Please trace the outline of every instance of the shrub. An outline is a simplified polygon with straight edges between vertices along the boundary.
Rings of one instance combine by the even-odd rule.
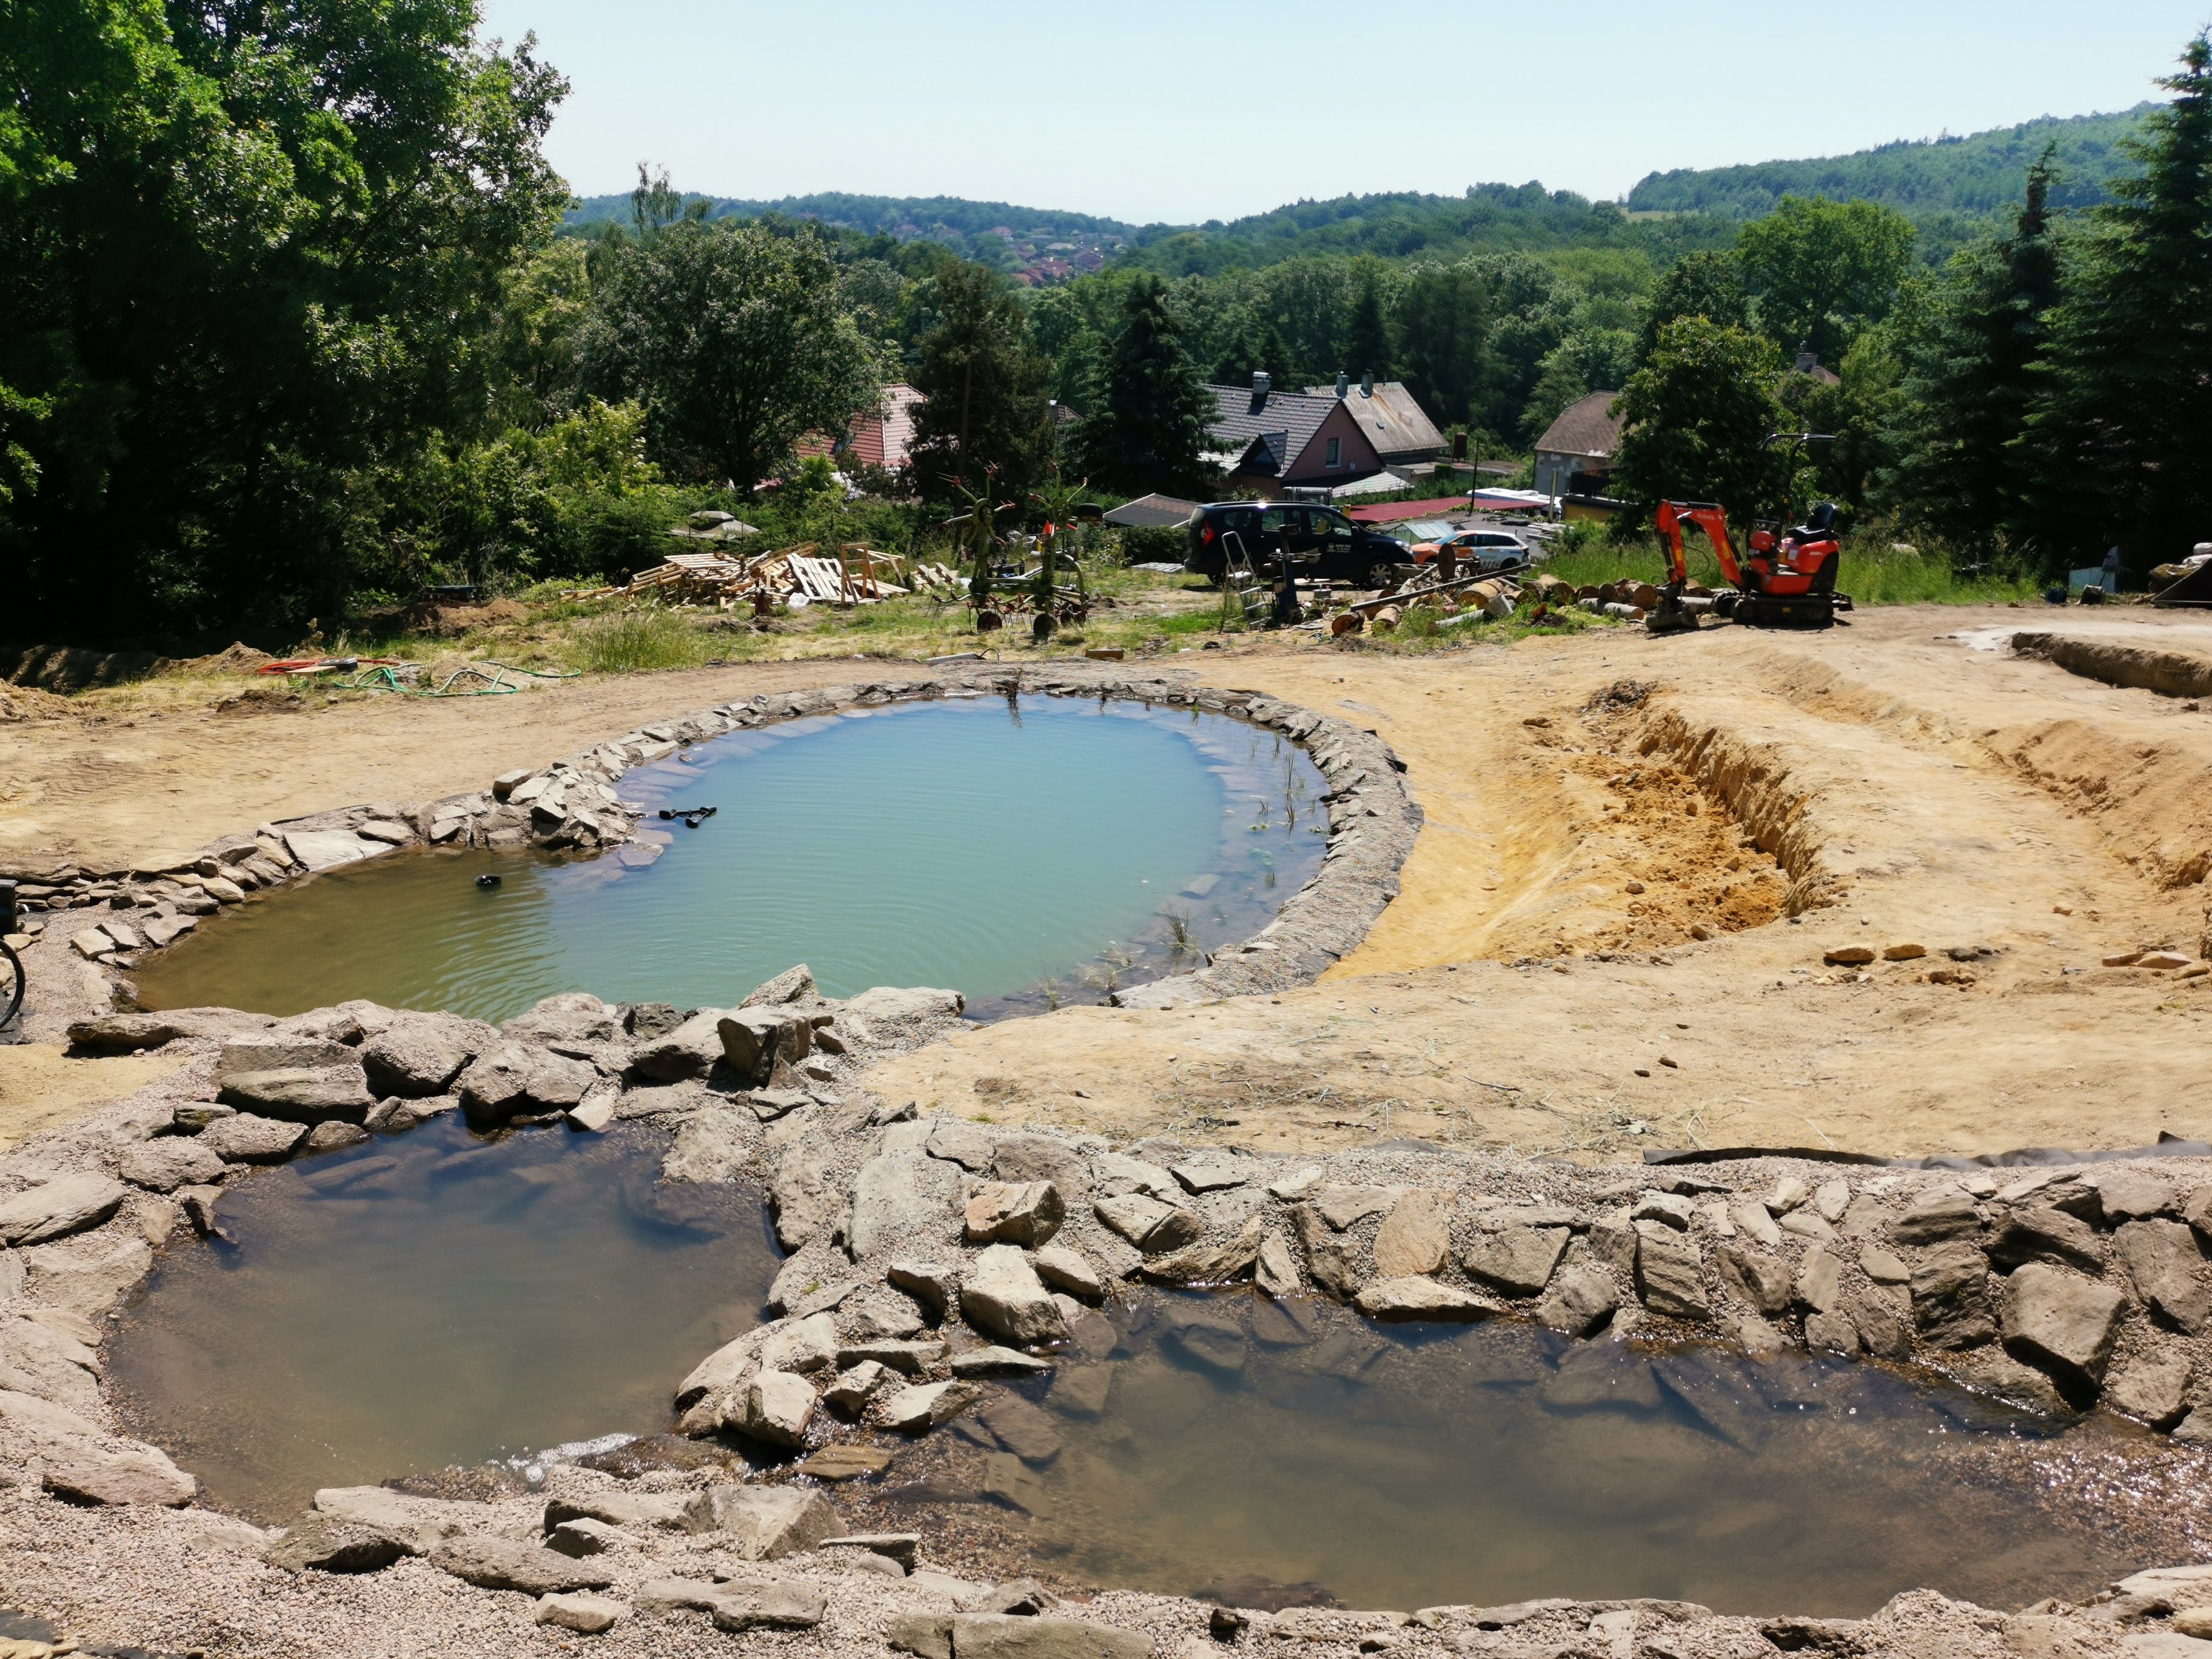
[[[1121,532],[1122,561],[1127,564],[1164,562],[1181,565],[1187,556],[1188,543],[1187,532],[1181,526],[1124,528]]]

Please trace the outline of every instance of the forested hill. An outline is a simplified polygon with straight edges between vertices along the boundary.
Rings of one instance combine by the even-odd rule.
[[[720,198],[686,193],[685,204],[705,201],[710,218],[757,218],[772,215],[811,219],[868,235],[886,234],[902,241],[929,240],[944,243],[957,252],[1002,266],[1020,264],[1024,248],[1033,256],[1048,250],[1071,255],[1095,251],[1097,258],[1109,258],[1136,240],[1138,228],[1110,219],[1073,212],[943,197],[915,198],[825,192],[769,200]],[[612,221],[626,224],[631,220],[631,196],[626,193],[583,198],[567,214],[566,223],[574,228]]]
[[[1123,262],[1171,275],[1205,274],[1262,267],[1300,256],[1370,254],[1393,259],[1417,256],[1447,260],[1470,252],[1543,251],[1571,247],[1633,245],[1665,255],[1725,244],[1734,228],[1718,221],[1678,220],[1662,223],[1635,223],[1616,205],[1531,183],[1517,186],[1493,184],[1470,186],[1462,197],[1389,192],[1297,203],[1260,215],[1189,228],[1145,228]]]
[[[1878,201],[1917,219],[1942,215],[1984,216],[2022,200],[2027,171],[2049,143],[2057,141],[2062,177],[2051,198],[2054,206],[2082,208],[2105,200],[2104,182],[2133,168],[2117,146],[2136,131],[2148,102],[2125,112],[2037,120],[1963,137],[1896,142],[1843,156],[1650,173],[1632,190],[1626,204],[1631,210],[1707,213],[1739,220],[1763,217],[1784,194]]]

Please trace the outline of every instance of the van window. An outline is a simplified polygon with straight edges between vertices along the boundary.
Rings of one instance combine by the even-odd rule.
[[[1279,535],[1295,527],[1293,516],[1297,509],[1277,505],[1266,507],[1259,514],[1259,529],[1262,534]]]
[[[1351,523],[1341,513],[1333,509],[1313,509],[1310,515],[1312,532],[1320,535],[1351,537],[1352,527]]]

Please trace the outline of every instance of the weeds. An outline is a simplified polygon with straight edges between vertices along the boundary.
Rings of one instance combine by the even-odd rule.
[[[703,636],[685,617],[659,608],[647,608],[610,615],[583,623],[571,633],[568,651],[573,665],[591,672],[618,673],[697,666],[708,655]]]

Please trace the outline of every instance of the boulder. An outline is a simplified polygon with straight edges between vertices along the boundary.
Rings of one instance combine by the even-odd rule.
[[[1771,1214],[1763,1203],[1748,1199],[1738,1200],[1729,1207],[1729,1212],[1735,1225],[1758,1243],[1771,1249],[1780,1248],[1782,1234]]]
[[[1060,1190],[1048,1180],[1021,1182],[988,1182],[979,1187],[965,1205],[965,1237],[971,1243],[1002,1242],[1032,1247],[1047,1243],[1059,1230],[1066,1216]]]
[[[368,1085],[379,1097],[415,1098],[442,1095],[478,1054],[493,1043],[496,1036],[489,1026],[446,1013],[402,1012],[385,1030],[365,1044],[360,1055]]]
[[[621,1086],[611,1079],[602,1079],[590,1087],[579,1103],[563,1114],[563,1120],[571,1128],[586,1133],[604,1133],[614,1121],[622,1095]]]
[[[1311,1202],[1333,1231],[1343,1231],[1370,1216],[1386,1212],[1397,1197],[1390,1188],[1334,1183],[1316,1188]]]
[[[863,1411],[870,1401],[887,1390],[899,1386],[896,1374],[890,1368],[877,1360],[864,1360],[844,1370],[823,1392],[823,1400],[835,1409],[855,1414]]]
[[[801,1486],[717,1485],[693,1496],[686,1506],[686,1528],[694,1532],[726,1534],[729,1547],[746,1560],[769,1560],[815,1548],[822,1540],[850,1531],[842,1516],[819,1491]]]
[[[118,1156],[118,1172],[126,1182],[152,1191],[168,1194],[182,1185],[220,1182],[227,1170],[222,1157],[198,1139],[169,1135],[125,1147]]]
[[[1097,1269],[1082,1255],[1068,1246],[1053,1244],[1036,1250],[1031,1262],[1042,1279],[1052,1288],[1066,1292],[1083,1300],[1094,1303],[1104,1300],[1107,1286]]]
[[[1287,1242],[1278,1231],[1266,1234],[1255,1261],[1254,1279],[1258,1287],[1269,1297],[1279,1299],[1297,1295],[1302,1285],[1297,1262]]]
[[[1264,1224],[1258,1215],[1248,1217],[1237,1233],[1224,1239],[1202,1240],[1176,1251],[1143,1258],[1139,1268],[1145,1277],[1157,1282],[1195,1285],[1226,1284],[1254,1271],[1265,1238]]]
[[[1702,1276],[1703,1257],[1695,1240],[1656,1221],[1638,1223],[1635,1278],[1639,1294],[1651,1312],[1689,1321],[1706,1321],[1711,1316]]]
[[[1151,1659],[1155,1645],[1149,1636],[1076,1620],[990,1613],[956,1613],[951,1620],[951,1650],[961,1659]]]
[[[1176,1303],[1162,1309],[1159,1328],[1164,1343],[1212,1370],[1224,1373],[1239,1372],[1248,1362],[1249,1349],[1244,1332],[1235,1322],[1205,1310],[1203,1304]]]
[[[1093,1160],[1093,1170],[1101,1197],[1112,1197],[1133,1192],[1165,1201],[1179,1199],[1182,1189],[1164,1167],[1124,1153],[1107,1152]]]
[[[1062,1428],[1051,1416],[1018,1395],[1000,1393],[975,1413],[974,1420],[1008,1451],[1028,1464],[1041,1467],[1055,1459],[1066,1443]]]
[[[885,1398],[882,1409],[886,1426],[910,1433],[924,1432],[952,1419],[981,1397],[981,1389],[973,1383],[957,1380],[928,1384],[908,1385]]]
[[[1306,1258],[1308,1270],[1317,1285],[1341,1300],[1350,1300],[1364,1279],[1353,1242],[1337,1235],[1314,1204],[1298,1204],[1291,1209],[1292,1224]]]
[[[1544,1228],[1516,1225],[1478,1236],[1463,1252],[1461,1264],[1470,1276],[1510,1296],[1526,1297],[1540,1294],[1547,1286],[1572,1237],[1566,1227]],[[1378,1235],[1377,1266],[1382,1267]]]
[[[723,1055],[723,1043],[718,1028],[723,1015],[720,1010],[706,1010],[694,1014],[667,1032],[641,1043],[631,1054],[631,1069],[643,1078],[659,1082],[681,1082],[705,1076]]]
[[[242,1112],[210,1124],[198,1137],[199,1144],[208,1147],[226,1161],[240,1163],[276,1163],[289,1158],[307,1134],[306,1125]]]
[[[326,1152],[363,1143],[371,1139],[370,1132],[362,1126],[333,1118],[316,1125],[310,1130],[299,1146],[300,1155],[308,1156]]]
[[[2094,1230],[2078,1218],[2048,1206],[2032,1206],[2014,1210],[2003,1218],[1987,1243],[1987,1254],[1993,1261],[2010,1268],[2034,1260],[2060,1262],[2093,1274],[2103,1271],[2105,1253]]]
[[[2113,1240],[2115,1251],[2142,1300],[2160,1317],[2186,1334],[2197,1335],[2204,1328],[2208,1310],[2208,1292],[2198,1275],[2203,1259],[2191,1229],[2181,1222],[2160,1219],[2130,1220],[2118,1228]]]
[[[289,1038],[273,1033],[225,1042],[219,1054],[216,1078],[218,1101],[264,1116],[310,1124],[334,1117],[359,1121],[374,1103],[360,1053],[343,1043]]]
[[[1196,1196],[1240,1187],[1247,1183],[1254,1167],[1250,1161],[1218,1153],[1202,1154],[1171,1168],[1170,1173],[1184,1190]]]
[[[718,1018],[715,1027],[721,1054],[738,1077],[763,1085],[771,1081],[778,1060],[794,1066],[805,1058],[812,1045],[812,1025],[805,1014],[762,1008],[738,1010]]]
[[[605,1589],[614,1582],[614,1575],[605,1569],[574,1559],[536,1543],[488,1534],[464,1534],[442,1540],[428,1553],[431,1565],[480,1588],[520,1591],[533,1596],[577,1590]]]
[[[807,964],[800,963],[762,983],[743,998],[738,1005],[740,1010],[816,1000],[818,995],[817,983]]]
[[[879,1339],[840,1344],[837,1363],[845,1367],[872,1360],[908,1376],[921,1376],[944,1358],[947,1344],[939,1340],[909,1340]]]
[[[2160,1429],[2170,1428],[2181,1419],[2186,1408],[2185,1394],[2190,1371],[2189,1359],[2182,1354],[2142,1357],[2109,1376],[2103,1396],[2105,1405]]]
[[[272,1017],[224,1008],[187,1008],[151,1012],[111,1013],[70,1024],[66,1031],[70,1042],[76,1048],[98,1052],[125,1052],[158,1048],[182,1038],[229,1038],[265,1031],[276,1023]]]
[[[1718,1268],[1723,1285],[1759,1314],[1771,1317],[1788,1310],[1793,1292],[1793,1277],[1786,1261],[1740,1243],[1723,1244],[1717,1252]]]
[[[707,1610],[717,1628],[734,1634],[757,1629],[802,1630],[818,1626],[827,1615],[827,1594],[820,1589],[808,1584],[761,1584],[744,1588],[726,1587]]]
[[[1367,1316],[1387,1322],[1419,1320],[1465,1322],[1488,1317],[1504,1311],[1498,1304],[1472,1291],[1419,1275],[1374,1279],[1363,1286],[1354,1298],[1354,1305]]]
[[[904,1258],[890,1263],[884,1273],[889,1283],[914,1297],[933,1319],[940,1319],[952,1308],[959,1290],[959,1269],[951,1264]]]
[[[795,1253],[833,1227],[841,1218],[843,1201],[842,1186],[832,1178],[841,1150],[836,1141],[829,1136],[807,1133],[783,1149],[776,1158],[769,1190],[779,1241],[786,1250]]]
[[[2002,1299],[2002,1335],[2006,1348],[2018,1358],[2053,1373],[2063,1383],[2093,1388],[2101,1382],[2125,1310],[2125,1298],[2118,1290],[2057,1267],[2034,1263],[2021,1267],[2006,1280]]]
[[[125,1449],[88,1442],[49,1451],[43,1461],[46,1489],[71,1501],[106,1505],[149,1504],[173,1508],[189,1504],[198,1492],[196,1478],[180,1470],[157,1448],[131,1443]]]
[[[507,1021],[499,1029],[501,1035],[533,1043],[583,1045],[620,1042],[625,1034],[621,1011],[584,992],[568,992],[543,998],[523,1013]]]
[[[401,1538],[383,1528],[341,1516],[310,1512],[285,1528],[283,1536],[270,1542],[261,1553],[266,1564],[295,1574],[313,1570],[339,1574],[377,1571],[414,1553]]]
[[[818,1548],[866,1552],[894,1562],[910,1571],[915,1565],[921,1536],[918,1533],[876,1533],[854,1534],[823,1540]]]
[[[1142,1252],[1154,1254],[1176,1249],[1197,1241],[1203,1232],[1203,1221],[1192,1211],[1133,1191],[1098,1200],[1093,1207],[1101,1221]]]
[[[1577,1337],[1587,1336],[1609,1321],[1619,1304],[1619,1292],[1611,1277],[1592,1266],[1571,1266],[1556,1276],[1547,1296],[1535,1310],[1536,1319],[1547,1327]]]
[[[1978,1235],[1983,1224],[1973,1197],[1960,1187],[1947,1184],[1919,1195],[1892,1226],[1892,1237],[1897,1243],[1911,1245],[1930,1244]]]
[[[2084,1184],[2094,1188],[2099,1195],[2104,1217],[2109,1224],[2165,1216],[2179,1216],[2181,1206],[2174,1186],[2163,1176],[2146,1171],[2124,1169],[2103,1169],[2084,1178]]]
[[[1016,1246],[1000,1244],[989,1247],[979,1255],[965,1276],[959,1296],[962,1313],[971,1325],[1021,1345],[1065,1340],[1068,1334],[1066,1320],[1025,1255]]]
[[[1000,1181],[1014,1182],[1049,1181],[1058,1188],[1064,1200],[1080,1200],[1091,1187],[1091,1158],[1067,1142],[1054,1135],[1017,1132],[999,1135],[994,1143],[991,1171]]]
[[[412,1496],[377,1486],[318,1489],[312,1499],[313,1513],[336,1521],[377,1529],[395,1538],[409,1554],[425,1554],[447,1538],[467,1533],[484,1524],[482,1504]]]
[[[804,1378],[788,1372],[762,1369],[743,1385],[741,1409],[730,1426],[744,1437],[763,1444],[788,1448],[802,1445],[817,1403],[815,1390]]]
[[[1452,1194],[1427,1188],[1411,1188],[1396,1198],[1375,1237],[1372,1250],[1376,1274],[1385,1279],[1429,1275],[1443,1267],[1449,1252]]]
[[[921,1237],[934,1243],[951,1242],[961,1186],[957,1169],[918,1152],[882,1153],[863,1164],[854,1176],[846,1237],[854,1261],[866,1261]]]
[[[11,1245],[32,1244],[59,1237],[96,1225],[113,1213],[127,1194],[127,1189],[118,1182],[92,1173],[76,1173],[59,1176],[0,1200],[0,1242]]]
[[[1967,1240],[1954,1239],[1926,1251],[1912,1268],[1910,1287],[1915,1325],[1923,1340],[1941,1348],[1961,1349],[1990,1340],[1997,1334],[1987,1302],[1988,1264],[1981,1251]]]
[[[955,1377],[966,1378],[993,1375],[1037,1376],[1050,1372],[1054,1368],[1053,1361],[996,1345],[954,1353],[950,1363]]]
[[[620,1601],[589,1594],[549,1594],[540,1596],[534,1607],[532,1617],[535,1624],[588,1634],[602,1633],[631,1613],[631,1606]]]
[[[618,1489],[547,1501],[540,1527],[546,1534],[570,1520],[590,1519],[617,1527],[681,1528],[684,1523],[686,1494],[678,1493],[645,1493]]]
[[[100,1335],[90,1322],[58,1310],[34,1310],[31,1317],[0,1321],[0,1386],[33,1395],[82,1413],[96,1412],[99,1403],[97,1380],[102,1369],[95,1350]]]
[[[1816,1246],[1805,1255],[1792,1290],[1795,1302],[1817,1314],[1828,1314],[1835,1309],[1841,1295],[1841,1264],[1837,1256],[1823,1247]],[[1849,1352],[1855,1352],[1857,1346],[1855,1328]]]

